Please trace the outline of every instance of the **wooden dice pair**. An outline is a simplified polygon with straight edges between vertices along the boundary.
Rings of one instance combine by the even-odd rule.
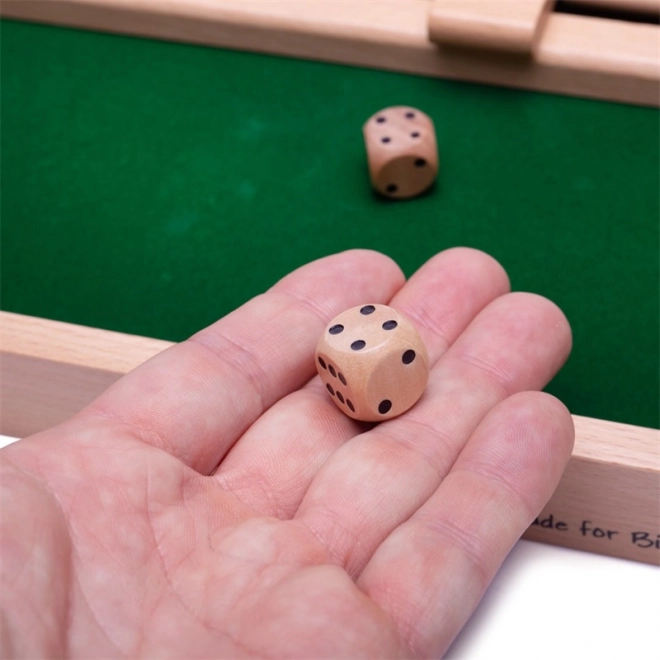
[[[348,416],[361,421],[383,421],[401,414],[414,405],[423,393],[429,377],[429,360],[427,351],[413,324],[399,312],[385,305],[367,304],[347,310],[332,320],[325,329],[317,344],[316,355],[316,367],[324,385],[337,406]]]
[[[438,157],[435,131],[432,121],[426,114],[415,108],[403,106],[398,106],[385,109],[372,116],[363,127],[370,176],[373,187],[384,196],[399,199],[414,197],[426,191],[434,182],[438,169]]]

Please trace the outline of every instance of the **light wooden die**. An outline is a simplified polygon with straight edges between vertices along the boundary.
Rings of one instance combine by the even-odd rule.
[[[429,375],[429,360],[427,351],[415,327],[403,314],[385,305],[368,304],[352,308],[335,317],[325,329],[317,344],[316,355],[317,371],[336,405],[348,416],[361,421],[383,421],[398,416],[412,407],[420,398],[427,384]]]
[[[426,114],[415,108],[403,106],[397,106],[384,109],[372,116],[364,125],[363,130],[370,176],[373,187],[384,196],[402,199],[419,195],[428,189],[436,179],[438,168],[438,157],[436,136],[432,120]]]

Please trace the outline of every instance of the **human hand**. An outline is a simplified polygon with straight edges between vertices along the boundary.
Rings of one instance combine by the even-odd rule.
[[[570,351],[571,333],[563,314],[547,300],[530,294],[510,294],[507,276],[493,259],[475,250],[455,249],[438,254],[405,283],[397,266],[377,252],[354,251],[329,257],[297,270],[268,291],[187,341],[170,348],[123,378],[72,420],[2,449],[2,657],[206,657],[351,658],[436,657],[442,654],[469,617],[506,554],[550,497],[570,455],[573,438],[572,419],[562,403],[539,391],[562,365]],[[403,416],[373,427],[357,423],[341,414],[314,376],[313,348],[326,323],[340,311],[365,302],[385,302],[403,311],[414,322],[426,344],[433,369],[423,398]]]

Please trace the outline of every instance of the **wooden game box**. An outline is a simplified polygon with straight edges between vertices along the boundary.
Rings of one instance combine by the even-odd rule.
[[[656,106],[660,103],[660,34],[658,0],[578,0],[553,4],[545,0],[495,3],[483,0],[467,3],[445,0],[94,0],[3,0],[0,11],[4,17],[177,41],[260,52],[636,104]],[[654,564],[660,564],[660,431],[576,416],[576,442],[573,456],[552,499],[525,534],[526,538]],[[0,377],[2,410],[0,432],[19,438],[54,425],[78,411],[123,374],[168,346],[168,342],[7,313],[0,314],[2,340]]]

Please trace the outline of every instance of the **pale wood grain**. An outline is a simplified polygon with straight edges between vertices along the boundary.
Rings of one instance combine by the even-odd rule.
[[[660,54],[658,50],[659,26],[638,24],[550,13],[532,59],[487,56],[470,49],[438,47],[428,37],[429,0],[307,0],[301,1],[235,0],[5,0],[0,5],[0,11],[4,16],[100,30],[378,68],[404,72],[648,105],[660,104]]]
[[[573,455],[558,487],[538,520],[548,524],[552,515],[554,529],[533,524],[524,536],[529,539],[655,564],[660,564],[660,431],[607,421],[574,416],[576,439]],[[168,342],[12,314],[0,313],[2,336],[0,359],[0,434],[23,437],[63,421],[88,404],[113,382],[137,365],[170,346]],[[584,521],[589,521],[584,534],[581,530]],[[633,534],[637,534],[637,543],[633,543]]]
[[[553,3],[549,0],[432,0],[429,16],[429,34],[432,41],[442,44],[478,48],[502,50],[506,52],[530,54],[534,51],[541,37],[543,25]]]
[[[170,346],[169,342],[4,312],[0,312],[0,433],[15,437],[24,437],[64,421],[80,410],[120,377],[159,352]]]
[[[576,442],[572,458],[555,493],[538,518],[548,523],[551,515],[555,528],[531,525],[524,538],[648,563],[660,565],[660,431],[628,425],[575,416]]]

